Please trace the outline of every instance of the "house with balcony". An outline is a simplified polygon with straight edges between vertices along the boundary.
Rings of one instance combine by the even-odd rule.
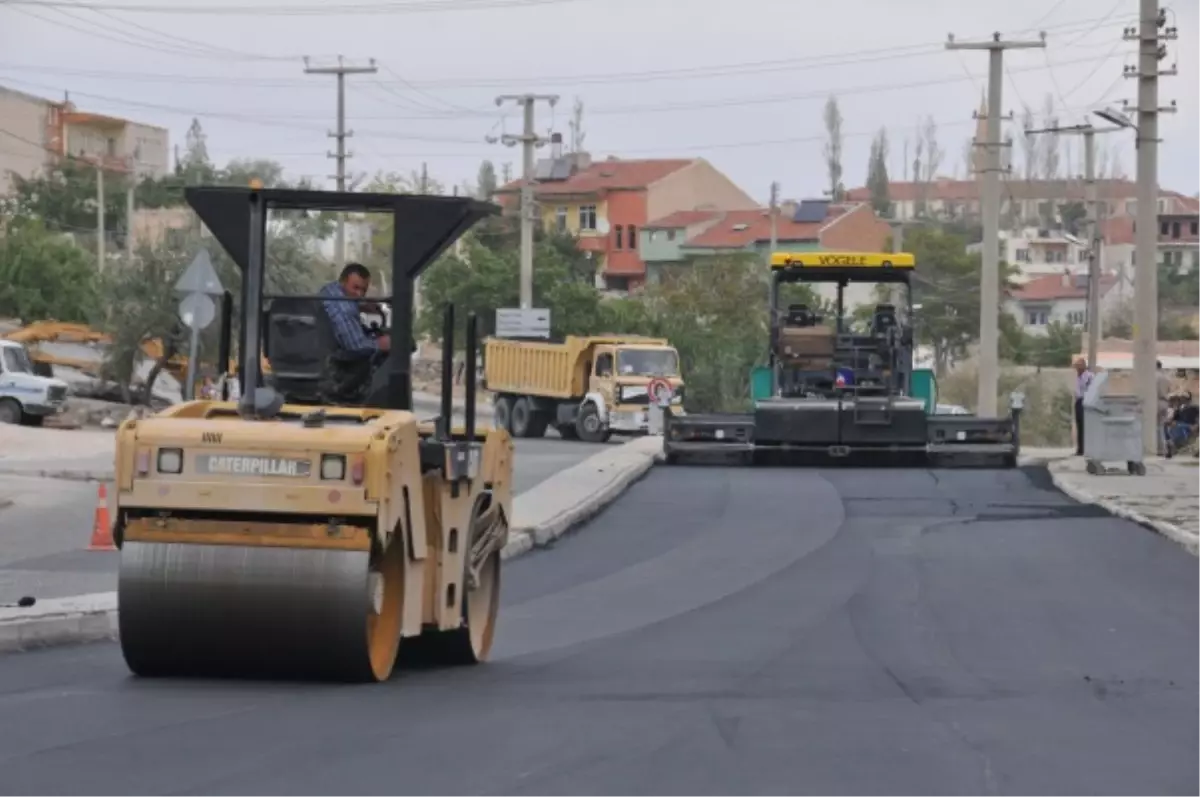
[[[595,162],[584,152],[562,154],[560,140],[553,138],[551,157],[537,163],[533,192],[544,228],[577,235],[579,247],[596,261],[596,286],[603,290],[627,292],[643,285],[648,275],[639,250],[640,231],[652,219],[699,208],[718,210],[745,210],[757,207],[756,201],[704,159],[627,160],[613,157]],[[516,180],[496,190],[493,200],[512,212],[519,208],[522,180]]]
[[[745,252],[753,253],[764,258],[772,252],[831,251],[886,252],[891,231],[888,223],[878,217],[869,203],[836,203],[824,198],[782,202],[775,221],[776,245],[772,251],[771,215],[767,208],[728,211],[710,210],[681,211],[653,221],[643,227],[639,244],[649,283],[658,282],[665,271],[674,266],[702,266],[703,258]],[[849,306],[870,299],[871,286],[851,286],[846,301]],[[832,289],[826,298],[833,298]]]
[[[1027,334],[1045,335],[1049,324],[1056,323],[1084,329],[1088,323],[1087,310],[1088,277],[1086,273],[1079,274],[1065,270],[1060,273],[1038,277],[1016,287],[1009,293],[1004,304],[1005,309]],[[1100,277],[1100,312],[1102,318],[1115,309],[1120,297],[1115,289],[1117,280],[1115,276],[1106,274]]]
[[[1087,273],[1089,248],[1085,239],[1060,230],[1041,228],[1025,228],[1017,231],[999,230],[999,256],[1002,262],[1010,264],[1014,269],[1012,281],[1022,283],[1048,275],[1060,275],[1065,271],[1074,274]],[[976,243],[967,246],[969,252],[981,254],[983,243]]]
[[[59,102],[5,88],[0,85],[0,118],[7,133],[0,148],[0,196],[10,191],[10,172],[28,180],[40,173],[63,157],[76,157],[98,165],[113,173],[133,172],[138,178],[164,176],[169,170],[169,133],[167,129],[116,117],[80,111],[69,99]]]

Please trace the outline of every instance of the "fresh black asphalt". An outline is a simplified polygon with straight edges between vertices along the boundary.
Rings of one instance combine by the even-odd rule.
[[[1051,489],[1043,471],[658,468],[589,525],[550,548],[510,562],[504,572],[505,603],[493,662],[479,668],[401,673],[386,685],[364,686],[139,680],[128,675],[115,644],[56,649],[0,658],[0,793],[173,794],[1195,794],[1199,791],[1197,559],[1153,533],[1070,501]]]

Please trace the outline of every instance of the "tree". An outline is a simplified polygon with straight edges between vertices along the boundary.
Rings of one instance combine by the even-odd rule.
[[[827,137],[823,152],[826,163],[829,182],[829,191],[833,201],[840,201],[844,193],[844,187],[842,181],[843,170],[842,159],[843,143],[842,118],[836,97],[831,95],[828,99],[824,111],[824,121]]]
[[[11,196],[3,203],[6,216],[40,219],[47,227],[56,231],[94,238],[97,231],[96,203],[98,191],[97,169],[90,164],[73,158],[63,158],[38,175],[29,179],[13,174]],[[113,240],[112,231],[125,229],[126,219],[125,178],[120,173],[105,173],[104,190],[106,239]],[[123,239],[114,242],[123,243]]]
[[[95,289],[95,263],[91,255],[74,245],[62,235],[48,230],[40,220],[9,219],[0,232],[0,316],[19,318],[26,322],[45,319],[85,323],[91,320],[98,308]]]
[[[1043,179],[1052,180],[1058,178],[1061,162],[1061,142],[1059,133],[1047,133],[1041,135],[1041,155],[1042,175]],[[1043,111],[1043,121],[1046,128],[1058,127],[1059,119],[1055,109],[1053,94],[1046,94]]]
[[[945,154],[938,141],[938,131],[936,123],[932,116],[928,116],[922,128],[922,139],[924,144],[925,158],[925,171],[923,182],[928,184],[936,180]]]
[[[941,375],[950,363],[964,355],[968,345],[977,339],[979,324],[979,276],[981,269],[981,254],[967,252],[965,238],[934,228],[921,227],[910,231],[905,239],[905,248],[914,254],[920,267],[914,275],[913,302],[922,306],[916,314],[916,337],[919,343],[930,346],[934,351],[935,370]],[[1001,296],[1010,279],[1011,269],[1005,264],[1001,264]]]
[[[571,120],[569,124],[571,140],[570,141],[570,151],[574,153],[582,152],[586,134],[583,127],[584,104],[581,98],[576,97],[574,103]]]
[[[1085,227],[1088,214],[1087,207],[1083,202],[1073,201],[1060,206],[1059,213],[1065,230],[1073,235],[1082,235],[1086,232]]]
[[[497,176],[495,167],[491,160],[484,160],[481,164],[478,172],[476,192],[476,197],[481,200],[487,201],[491,200],[497,188]]]
[[[868,167],[867,186],[870,191],[872,207],[881,216],[890,216],[892,211],[892,205],[889,194],[889,188],[890,182],[888,173],[887,164],[889,146],[886,128],[882,127],[872,141]]]

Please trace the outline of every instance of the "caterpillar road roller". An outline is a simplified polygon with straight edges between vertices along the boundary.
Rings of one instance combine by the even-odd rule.
[[[467,198],[197,186],[184,191],[187,201],[241,270],[237,377],[241,388],[239,401],[190,401],[120,427],[117,435],[114,539],[121,552],[118,598],[120,644],[129,669],[140,676],[219,676],[384,681],[407,655],[426,664],[474,664],[486,660],[492,643],[499,599],[501,559],[512,511],[512,442],[505,430],[477,430],[474,401],[475,318],[466,318],[467,386],[463,426],[452,424],[451,367],[444,361],[440,416],[422,421],[412,411],[413,280],[471,225],[500,209]],[[391,286],[391,352],[358,362],[337,349],[327,309],[339,298],[264,294],[265,234],[269,212],[281,209],[390,213],[394,222]],[[445,358],[453,357],[454,311],[448,306],[445,319]]]
[[[668,463],[735,460],[744,463],[815,462],[822,463],[1016,466],[1019,452],[1019,418],[1024,396],[1015,392],[1010,398],[1011,414],[998,418],[936,414],[936,381],[932,372],[913,369],[914,311],[910,281],[917,264],[912,253],[805,252],[772,254],[770,274],[770,340],[766,365],[751,374],[753,409],[751,413],[678,414],[667,408],[664,414],[664,452]],[[834,285],[837,294],[828,320],[807,304],[787,302],[792,285]],[[882,286],[892,301],[876,304],[868,320],[855,330],[845,311],[847,288],[869,295]]]

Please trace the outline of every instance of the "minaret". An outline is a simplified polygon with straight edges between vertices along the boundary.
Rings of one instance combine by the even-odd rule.
[[[986,92],[981,91],[981,101],[979,110],[976,115],[977,122],[973,142],[972,165],[975,180],[981,180],[987,163],[987,153],[985,145],[987,141],[987,105]]]

